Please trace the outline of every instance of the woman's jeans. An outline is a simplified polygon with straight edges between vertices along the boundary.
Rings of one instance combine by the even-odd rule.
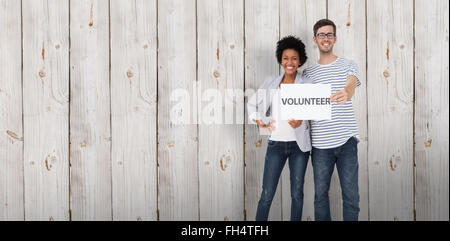
[[[302,152],[295,141],[283,142],[269,140],[265,159],[263,181],[263,190],[258,205],[256,216],[256,221],[267,221],[272,201],[275,194],[279,179],[287,158],[289,158],[290,179],[291,195],[291,221],[301,221],[303,203],[303,190],[304,178],[307,166],[309,156],[310,152]]]
[[[344,221],[357,221],[359,212],[358,169],[357,140],[352,136],[345,144],[339,147],[327,149],[318,149],[313,147],[312,154],[312,161],[314,177],[315,195],[314,201],[315,217],[315,221],[331,221],[329,198],[328,194],[332,175],[335,165],[336,165],[341,186],[343,203],[343,217]]]

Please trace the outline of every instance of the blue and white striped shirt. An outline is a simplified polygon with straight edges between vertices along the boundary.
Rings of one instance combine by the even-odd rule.
[[[340,105],[335,101],[331,102],[331,120],[311,120],[311,130],[312,146],[321,149],[326,149],[338,147],[346,143],[349,138],[353,136],[359,141],[358,130],[352,102],[352,100],[348,100],[345,105]],[[355,62],[339,57],[334,62],[327,65],[314,64],[303,71],[303,76],[312,79],[313,83],[322,84],[331,84],[331,90],[333,94],[345,88],[348,75],[354,75],[357,79],[357,86],[360,85],[358,68]]]

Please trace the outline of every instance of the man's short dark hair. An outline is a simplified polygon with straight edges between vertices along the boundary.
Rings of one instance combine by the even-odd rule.
[[[299,38],[290,35],[283,38],[277,42],[276,56],[279,64],[281,64],[282,55],[284,50],[288,49],[292,49],[296,51],[299,55],[299,59],[300,63],[298,67],[302,66],[307,60],[307,57],[305,49],[305,45]]]
[[[322,27],[325,26],[332,26],[333,28],[334,34],[336,37],[336,26],[333,21],[332,21],[328,19],[322,19],[318,21],[317,21],[314,26],[313,28],[314,36],[318,35],[317,34],[317,30]]]

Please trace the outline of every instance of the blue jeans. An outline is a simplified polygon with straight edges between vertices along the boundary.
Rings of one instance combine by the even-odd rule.
[[[359,212],[358,168],[357,141],[355,137],[350,137],[345,144],[339,147],[327,149],[319,149],[313,147],[312,154],[312,161],[314,177],[315,195],[314,199],[315,219],[317,221],[331,221],[330,209],[328,192],[329,192],[330,183],[335,164],[337,168],[342,192],[343,206],[343,217],[344,221],[357,221]]]
[[[301,221],[303,202],[303,190],[304,178],[307,166],[309,156],[310,152],[302,152],[295,141],[283,142],[269,140],[265,159],[263,181],[263,190],[258,205],[256,216],[256,221],[267,221],[272,201],[275,194],[279,179],[287,158],[289,158],[290,179],[291,191],[291,221]]]

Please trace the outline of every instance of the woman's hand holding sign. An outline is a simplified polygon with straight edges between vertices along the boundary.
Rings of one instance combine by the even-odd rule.
[[[267,130],[271,133],[275,130],[275,126],[272,124],[276,121],[274,120],[270,121],[270,123],[266,124],[265,124],[259,120],[256,120],[256,122],[260,128],[266,129]]]
[[[294,127],[294,129],[298,127],[302,124],[302,120],[298,120],[290,119],[288,122],[293,129]]]

